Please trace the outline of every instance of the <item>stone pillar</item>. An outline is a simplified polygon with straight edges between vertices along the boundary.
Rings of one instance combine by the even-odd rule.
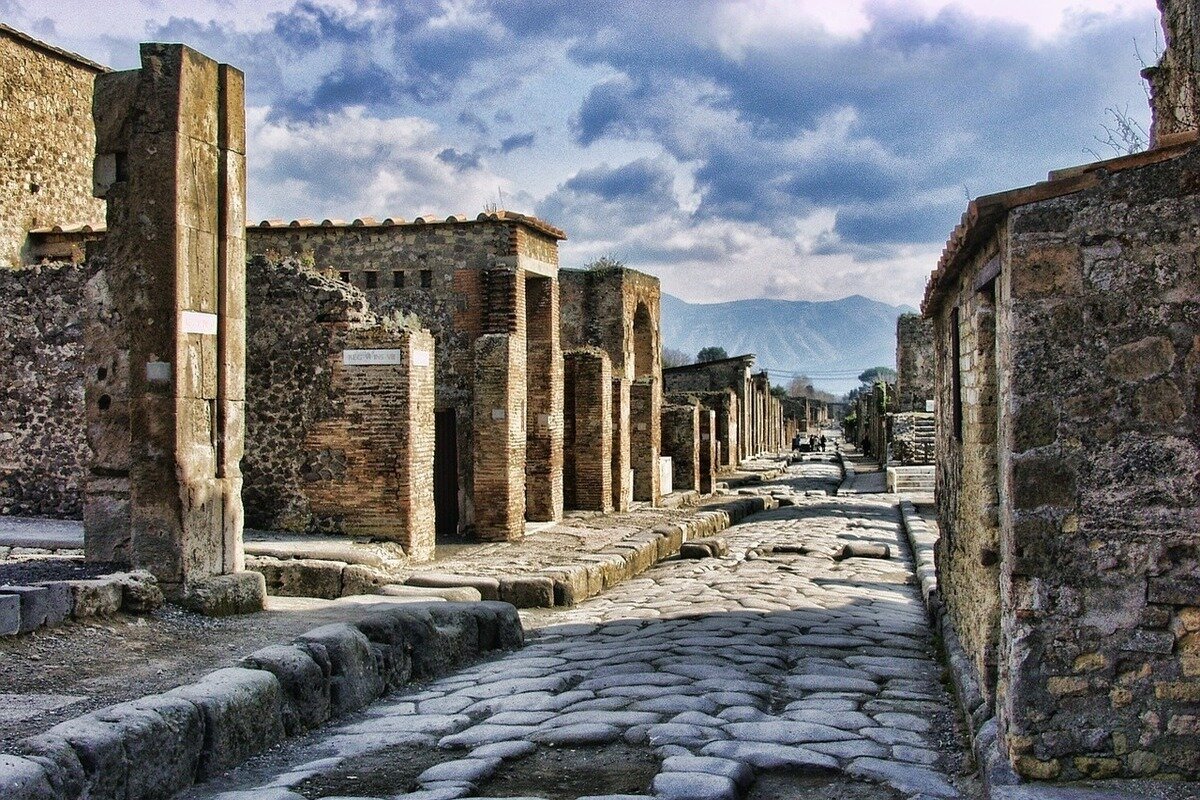
[[[473,473],[476,536],[481,540],[490,541],[516,540],[523,537],[526,512],[525,468],[527,444],[525,418],[525,347],[521,337],[513,334],[494,333],[481,336],[474,344]]]
[[[1152,114],[1150,145],[1156,147],[1169,145],[1181,135],[1186,135],[1200,127],[1200,4],[1193,0],[1158,0],[1166,46],[1158,63],[1143,70],[1142,75],[1150,84],[1150,103]]]
[[[700,417],[698,404],[664,406],[662,410],[662,455],[672,458],[672,477],[673,491],[699,490],[700,482]]]
[[[245,192],[244,89],[242,73],[181,45],[143,44],[141,50],[142,69],[97,75],[94,99],[97,146],[94,193],[108,201],[108,231],[104,247],[106,308],[119,328],[88,359],[97,366],[88,377],[102,420],[91,437],[97,458],[91,474],[99,476],[127,455],[125,475],[119,469],[105,476],[128,481],[128,542],[114,547],[112,523],[124,515],[98,497],[89,519],[93,534],[107,543],[86,548],[94,556],[107,549],[124,552],[133,566],[153,571],[168,598],[211,615],[261,610],[266,591],[260,574],[243,572],[240,460],[244,442],[245,328]],[[127,435],[128,450],[101,440]],[[110,385],[121,390],[116,396],[103,392]]]
[[[564,494],[568,508],[609,512],[613,509],[612,467],[612,372],[607,353],[594,349],[571,350],[565,355],[564,386],[565,437],[564,446]]]
[[[526,518],[532,521],[555,521],[561,519],[563,507],[563,364],[560,340],[558,280],[527,274],[525,279],[527,415],[526,486]]]
[[[634,499],[656,505],[660,498],[659,475],[659,461],[661,434],[661,393],[658,383],[652,378],[636,380],[630,387],[631,451],[631,465],[634,472]]]
[[[633,490],[631,470],[631,434],[630,381],[623,378],[614,378],[612,382],[612,442],[611,463],[613,502],[613,508],[618,511],[628,511],[633,497]]]
[[[700,412],[699,463],[699,490],[705,494],[711,494],[715,488],[715,478],[719,456],[717,428],[717,412],[703,407]]]

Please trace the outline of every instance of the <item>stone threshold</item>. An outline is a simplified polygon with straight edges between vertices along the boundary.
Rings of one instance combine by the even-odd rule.
[[[0,796],[8,800],[82,800],[86,798],[167,797],[229,770],[285,740],[357,710],[411,682],[442,676],[489,652],[521,648],[524,633],[516,609],[509,604],[436,602],[379,606],[352,623],[333,623],[310,630],[287,644],[267,646],[242,659],[237,666],[214,670],[194,683],[90,712],[20,741],[12,754],[0,754]]]
[[[147,613],[162,605],[163,597],[154,576],[147,572],[137,571],[110,574],[88,579],[33,581],[28,585],[0,584],[0,636],[13,636],[60,625],[69,619],[77,621],[91,617],[106,616],[122,611],[135,614]]]

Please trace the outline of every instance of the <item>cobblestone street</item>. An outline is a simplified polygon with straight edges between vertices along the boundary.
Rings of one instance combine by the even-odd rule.
[[[788,476],[761,488],[783,497],[782,506],[727,531],[728,556],[698,560],[671,560],[574,609],[525,611],[528,645],[522,650],[381,702],[340,726],[317,732],[186,796],[194,798],[405,797],[426,799],[467,797],[860,798],[945,798],[978,796],[975,785],[963,776],[962,746],[955,733],[951,701],[944,690],[893,500],[883,496],[828,497],[840,475],[832,464],[812,462],[790,468]],[[845,546],[886,545],[890,558],[845,556]]]

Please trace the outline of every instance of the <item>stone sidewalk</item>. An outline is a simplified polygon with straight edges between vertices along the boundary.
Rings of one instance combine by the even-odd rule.
[[[571,609],[530,609],[522,614],[530,639],[524,650],[432,683],[422,691],[392,697],[344,724],[316,734],[184,796],[198,800],[298,800],[302,797],[406,797],[417,800],[504,796],[573,800],[580,797],[739,798],[976,798],[980,794],[966,764],[950,698],[939,681],[940,671],[893,499],[885,496],[825,497],[810,493],[817,485],[831,491],[842,478],[836,465],[805,463],[765,488],[785,502],[724,533],[730,554],[721,558],[665,561],[615,589]],[[888,558],[846,557],[846,546],[886,545]]]

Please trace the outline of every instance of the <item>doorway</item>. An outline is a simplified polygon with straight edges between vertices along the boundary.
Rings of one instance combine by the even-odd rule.
[[[435,411],[434,495],[436,540],[440,541],[457,537],[459,518],[457,432],[457,409]]]

